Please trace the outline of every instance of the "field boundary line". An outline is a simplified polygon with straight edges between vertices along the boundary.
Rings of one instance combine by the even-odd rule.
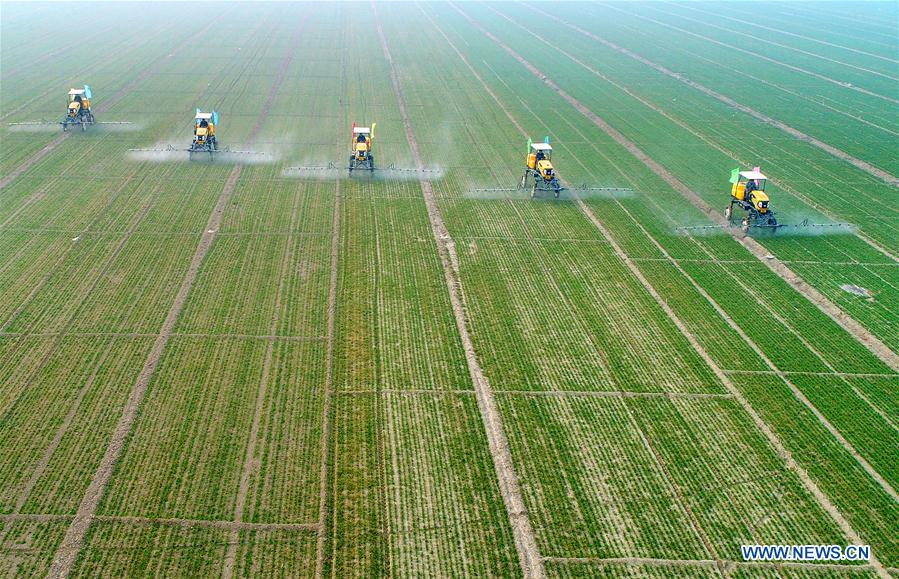
[[[847,537],[855,544],[863,544],[862,540],[837,508],[810,477],[803,467],[798,464],[769,425],[765,422],[739,390],[715,362],[637,267],[627,256],[583,200],[576,198],[578,204],[587,217],[609,241],[618,256],[627,266],[673,322],[697,352],[709,366],[730,394],[737,400],[789,469],[795,473],[806,488],[815,498],[821,506],[835,521]],[[450,4],[470,22],[536,75],[543,74],[455,5]],[[719,315],[727,316],[703,289],[687,276],[703,297],[719,310]],[[492,91],[488,88],[489,92],[513,123],[522,130],[520,125]],[[872,557],[871,561],[880,576],[886,579],[890,579],[883,566],[876,558]],[[542,80],[559,91],[556,85],[544,75]]]
[[[252,473],[261,466],[255,453],[262,416],[266,410],[265,401],[276,341],[270,339],[266,347],[266,352],[259,384],[251,429],[246,448],[234,510],[234,523],[238,524],[242,523]],[[295,29],[291,36],[286,57],[284,58],[264,103],[262,111],[248,139],[250,145],[254,142],[271,108],[296,53],[301,35],[307,21],[304,20],[302,25]],[[277,335],[286,274],[292,254],[293,235],[288,234],[279,269],[278,285],[270,334]],[[230,579],[233,575],[239,541],[239,528],[233,528],[223,562],[222,575],[223,579]],[[288,227],[292,231],[295,224],[299,195],[295,194]]]
[[[169,53],[161,56],[142,71],[139,75],[123,86],[106,101],[97,107],[97,113],[103,113],[116,104],[131,92],[134,88],[153,74],[169,60],[174,57],[185,48],[193,44],[197,35],[201,36],[211,28],[225,13],[221,12],[217,17],[209,21],[206,26],[195,34],[191,35]],[[0,189],[4,189],[13,181],[52,151],[75,131],[71,132],[64,132],[38,152],[0,179]],[[31,197],[24,202],[29,206],[33,201]]]
[[[541,391],[537,390],[496,390],[495,394],[510,395],[517,395],[531,397],[557,397],[564,398],[568,397],[611,398],[667,398],[672,399],[676,398],[699,399],[729,399],[733,398],[732,394],[724,393],[680,392],[665,391],[661,392],[638,392],[618,390],[610,391],[576,391],[566,390],[562,391],[556,390]]]
[[[421,172],[424,167],[410,120],[398,73],[379,19],[376,6],[372,0],[371,9],[375,16],[380,43],[389,67],[393,90],[399,106],[407,139],[419,173],[419,180],[440,259],[445,275],[450,300],[475,391],[482,420],[487,435],[489,450],[497,474],[499,487],[508,515],[522,571],[525,577],[545,577],[545,572],[528,512],[525,505],[498,407],[489,383],[481,368],[470,336],[467,330],[459,268],[453,241],[445,225],[429,182]]]
[[[686,34],[699,38],[704,41],[722,46],[728,49],[747,54],[754,57],[800,73],[805,74],[853,91],[896,104],[899,104],[899,100],[879,94],[869,90],[805,69],[777,60],[773,58],[738,47],[726,43],[673,25],[661,22],[652,18],[617,8],[606,4],[602,5],[623,13]]]
[[[723,371],[728,374],[748,374],[771,375],[784,375],[788,376],[792,375],[815,376],[825,377],[836,376],[850,378],[899,378],[899,374],[875,373],[828,372],[796,371],[770,370],[753,370],[727,369]]]
[[[728,105],[770,125],[787,132],[798,139],[817,147],[817,140],[789,126],[737,102],[732,99],[638,55],[627,49],[610,42],[548,13],[544,14],[600,43],[626,55],[662,73],[723,102]],[[716,150],[742,164],[748,164],[737,155],[714,140],[660,107],[598,71],[563,49],[491,7],[496,12],[510,22],[526,31],[591,73],[677,125]],[[822,207],[807,195],[777,179],[771,178],[771,182],[833,221],[838,221],[830,209]],[[853,233],[885,256],[895,261],[898,256],[858,228]],[[899,184],[899,180],[891,176],[893,185]],[[825,142],[820,144],[830,147]],[[534,9],[542,12],[538,7]]]
[[[319,527],[318,523],[256,523],[199,519],[138,517],[132,516],[116,516],[98,515],[93,519],[99,522],[129,524],[147,526],[155,525],[170,526],[176,526],[186,528],[213,528],[229,530],[270,531],[279,530],[301,532],[317,531]],[[0,515],[0,519],[9,522],[21,521],[32,522],[50,522],[72,520],[76,516],[69,514],[14,514]]]
[[[769,253],[761,244],[750,237],[726,227],[731,236],[798,292],[804,296],[892,369],[899,371],[899,356],[857,321],[840,309],[815,288],[806,282],[775,257],[769,258]],[[456,7],[463,16],[590,121],[603,131],[698,208],[703,211],[716,223],[726,224],[721,215],[696,193],[690,189],[669,171],[650,157],[634,143],[563,89],[559,85],[467,14]]]

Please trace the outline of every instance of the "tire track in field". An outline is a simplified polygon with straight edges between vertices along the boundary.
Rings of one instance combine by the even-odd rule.
[[[825,41],[807,36],[760,24],[757,22],[752,22],[731,17],[721,14],[693,7],[687,4],[672,2],[671,4],[680,8],[688,9],[697,12],[708,14],[717,18],[721,18],[757,28],[771,31],[780,34],[794,37],[823,45],[828,46],[897,64],[899,64],[898,60],[838,44]]]
[[[849,163],[861,170],[893,186],[899,186],[899,178],[863,160],[856,158],[841,150],[769,116],[740,103],[729,97],[673,71],[630,50],[596,35],[578,26],[561,19],[534,6],[530,8],[589,38],[654,69],[669,77],[677,80],[727,105],[751,116],[792,136],[799,140],[816,147],[839,159]],[[839,81],[829,80],[842,85]]]
[[[168,54],[161,56],[142,71],[139,75],[123,86],[101,105],[95,108],[97,113],[104,113],[128,95],[138,85],[155,73],[171,59],[178,55],[184,49],[194,45],[196,36],[192,34]],[[64,132],[51,142],[0,180],[0,189],[4,188],[60,145],[64,140],[74,133],[74,129],[72,132]],[[205,27],[195,34],[201,36],[207,32],[224,16],[225,12],[221,12],[217,17],[209,21]],[[36,195],[32,195],[25,203],[29,205],[37,199]]]
[[[322,412],[322,435],[318,532],[316,551],[315,578],[320,579],[324,578],[324,567],[329,526],[328,521],[328,476],[330,460],[330,443],[332,424],[331,410],[333,398],[333,357],[336,322],[337,293],[339,262],[341,199],[341,171],[335,174],[335,196],[332,225],[330,260],[329,288],[327,306],[327,336],[323,407]],[[338,95],[342,99],[346,91],[346,26],[341,26],[341,59]],[[343,128],[339,120],[337,124],[336,147],[338,160],[343,152],[342,141]],[[343,111],[341,102],[338,110]]]
[[[747,164],[734,153],[719,144],[711,138],[701,133],[688,124],[637,94],[627,87],[606,76],[575,56],[510,18],[490,5],[490,9],[514,25],[522,29],[571,60],[594,75],[618,89],[688,132],[716,150],[742,164]],[[806,195],[800,193],[791,187],[776,179],[768,179],[774,184],[823,214],[830,219],[836,222],[837,218],[827,209],[822,207]],[[886,256],[894,260],[899,259],[890,250],[861,232],[856,231],[855,235]],[[590,33],[577,27],[573,28],[594,38]],[[675,77],[680,76],[669,70]],[[596,38],[605,44],[605,40]],[[874,202],[883,202],[874,198]]]
[[[759,242],[728,227],[722,216],[703,199],[621,133],[564,90],[550,78],[453,3],[454,8],[462,14],[469,22],[493,41],[595,125],[603,131],[698,208],[706,213],[709,218],[721,225],[742,245],[768,267],[853,336],[892,369],[899,371],[899,356],[858,322],[840,309],[818,290],[805,282],[777,258],[768,258],[769,253]]]
[[[895,104],[899,104],[899,100],[853,85],[847,82],[838,80],[828,76],[783,62],[767,56],[725,43],[709,37],[653,19],[649,17],[627,11],[604,3],[603,6],[617,11],[676,31],[680,33],[696,37],[702,40],[739,52],[747,54],[755,58],[769,62],[774,64],[836,85],[847,89]]]
[[[52,578],[67,577],[71,572],[82,548],[84,541],[117,463],[125,448],[125,444],[135,422],[150,382],[153,376],[206,256],[214,243],[226,207],[235,189],[242,170],[242,165],[237,164],[229,175],[198,244],[186,275],[141,371],[130,393],[116,428],[111,437],[105,453],[84,495],[76,513],[53,557],[48,576]],[[272,103],[268,100],[259,115],[247,143],[252,145],[269,113]]]
[[[407,139],[419,173],[419,180],[440,259],[444,271],[449,296],[487,437],[490,454],[497,474],[499,486],[509,518],[522,571],[525,577],[545,577],[545,571],[528,512],[525,505],[499,411],[492,389],[479,364],[472,341],[467,329],[463,302],[464,298],[454,243],[443,221],[429,181],[423,175],[424,166],[410,120],[396,65],[392,58],[378,15],[376,6],[373,0],[370,6],[374,14],[380,43],[389,68],[393,91],[399,106]]]
[[[667,12],[653,7],[652,9],[666,16],[673,16],[717,30],[724,30],[730,34],[742,36],[758,42],[797,52],[801,54],[826,61],[835,64],[860,71],[864,73],[881,77],[893,81],[899,81],[899,77],[893,76],[863,67],[821,55],[795,47],[776,42],[736,30],[725,28],[700,19],[682,15],[674,12]]]
[[[255,453],[262,416],[266,409],[265,402],[276,340],[270,340],[267,345],[250,434],[246,449],[234,511],[234,524],[242,524],[251,475],[260,468],[260,460]],[[294,59],[307,21],[303,20],[300,26],[295,29],[289,43],[286,56],[283,60],[276,77],[263,106],[263,113],[258,119],[248,139],[250,146],[254,143]],[[286,277],[292,255],[293,234],[288,234],[280,266],[278,286],[270,335],[277,335]],[[233,576],[239,541],[239,528],[233,528],[231,534],[229,545],[223,562],[222,578],[229,579]],[[293,231],[296,224],[299,194],[294,199],[289,225],[289,231]]]
[[[743,408],[749,415],[758,429],[765,437],[783,460],[786,466],[796,474],[805,487],[823,508],[834,520],[849,540],[855,544],[865,544],[842,514],[811,478],[805,469],[798,464],[771,428],[759,415],[740,391],[730,380],[727,374],[718,366],[666,302],[648,281],[636,265],[625,253],[587,205],[581,199],[575,198],[578,205],[611,246],[617,255],[655,300],[716,375],[728,392]],[[736,324],[698,284],[683,271],[679,263],[670,256],[654,239],[650,237],[654,244],[683,275],[693,284],[696,289],[737,332],[744,335]],[[526,133],[520,124],[447,37],[443,35],[450,44],[513,124],[524,134]],[[524,60],[455,5],[450,5],[458,11],[470,22],[483,33],[520,61]],[[889,576],[880,562],[872,556],[871,563],[882,578],[888,579]]]

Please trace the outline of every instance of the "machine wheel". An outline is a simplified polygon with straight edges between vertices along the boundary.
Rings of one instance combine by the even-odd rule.
[[[744,233],[748,233],[750,226],[750,221],[748,217],[744,217],[741,223],[741,229]]]
[[[524,189],[526,185],[526,182],[528,173],[526,171],[519,184],[519,189]]]
[[[733,206],[732,205],[728,205],[724,213],[725,219],[729,222],[731,221],[732,217],[733,210]]]
[[[86,121],[82,121],[81,125],[82,131],[86,131],[87,129],[87,123]]]
[[[536,193],[537,189],[537,184],[535,179],[535,182],[532,188],[531,195],[531,199],[535,198]]]

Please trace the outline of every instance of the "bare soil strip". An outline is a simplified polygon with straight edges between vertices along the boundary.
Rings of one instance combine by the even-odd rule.
[[[514,21],[504,14],[491,7],[492,10],[513,24],[526,31],[604,81],[614,86],[647,107],[666,118],[713,148],[737,161],[742,163],[736,154],[700,132],[688,124],[635,93],[627,87],[616,82],[560,47]],[[632,53],[626,49],[619,47],[576,26],[568,24],[554,16],[547,14],[553,18],[601,43],[609,45],[672,77],[698,89],[715,98],[720,97],[736,108],[754,116],[769,118],[753,110],[690,80],[683,78],[678,74]],[[769,180],[834,221],[839,221],[828,209],[822,207],[812,198],[776,179]],[[860,231],[854,231],[856,235],[882,254],[894,260],[899,259],[894,252]]]
[[[240,524],[245,510],[251,475],[260,467],[259,459],[255,454],[260,426],[265,407],[266,394],[274,355],[275,339],[268,341],[249,439],[246,448],[234,513],[234,523]],[[287,54],[280,67],[276,78],[267,96],[263,109],[248,139],[249,145],[254,143],[270,110],[295,56],[304,26],[300,26],[293,32],[289,45]],[[286,276],[292,254],[293,235],[289,234],[286,241],[285,249],[279,271],[279,281],[270,333],[274,337],[277,333]],[[239,538],[239,528],[233,528],[230,541],[224,560],[222,577],[228,579],[233,576]],[[297,206],[295,201],[290,218],[289,231],[293,231],[297,216]]]
[[[331,411],[333,395],[333,357],[336,322],[336,312],[339,263],[341,195],[341,173],[338,171],[335,177],[335,198],[332,219],[329,289],[328,297],[326,363],[325,368],[324,395],[322,415],[322,443],[320,472],[319,529],[316,551],[315,578],[324,577],[324,570],[328,525],[328,469],[330,462],[330,444],[332,425]],[[344,95],[346,90],[346,54],[344,49],[342,55],[338,95]],[[337,158],[341,158],[344,129],[339,122],[336,140]],[[342,28],[341,46],[346,46],[345,37],[345,27]]]
[[[98,113],[103,113],[116,104],[131,92],[136,86],[155,73],[165,64],[185,48],[194,44],[196,36],[191,35],[170,53],[160,57],[147,67],[143,72],[121,88],[102,104],[96,107]],[[47,145],[0,180],[0,189],[4,188],[57,147],[75,131],[62,133]],[[222,16],[224,11],[219,16],[211,20],[198,34],[202,37]],[[33,200],[29,198],[24,204],[30,204]]]
[[[856,158],[841,150],[802,132],[786,124],[736,101],[731,98],[673,71],[630,50],[596,35],[576,25],[570,23],[552,14],[545,12],[538,8],[530,6],[536,11],[582,34],[603,45],[642,63],[703,93],[784,132],[802,141],[810,144],[830,154],[893,186],[899,185],[899,178],[860,159]]]
[[[270,341],[275,340],[308,342],[325,340],[326,336],[275,335],[258,335],[225,333],[221,334],[172,332],[172,337],[176,337],[217,340],[222,339]],[[38,332],[34,333],[16,332],[0,332],[0,337],[21,337],[25,336],[36,337],[56,337],[62,334],[69,337],[91,338],[96,337],[138,338],[157,337],[157,333],[121,332],[64,332]]]
[[[859,323],[841,310],[819,291],[805,282],[782,262],[773,256],[756,240],[731,227],[724,227],[732,236],[762,262],[854,337],[885,363],[895,370],[899,371],[899,356]],[[455,5],[452,5],[470,22],[564,99],[584,116],[605,132],[645,165],[698,208],[706,213],[709,218],[721,225],[728,225],[722,215],[698,195],[621,133],[561,88],[550,78]]]
[[[795,375],[818,376],[824,377],[831,376],[835,376],[851,378],[897,378],[897,374],[877,373],[860,373],[838,372],[821,372],[799,371],[761,370],[723,370],[728,374],[749,374],[772,375],[783,375],[788,376]]]
[[[771,428],[760,416],[719,366],[718,366],[666,302],[627,256],[591,210],[580,198],[577,202],[588,218],[608,241],[619,257],[646,289],[712,370],[733,398],[737,400],[749,415],[760,432],[765,436],[789,469],[795,473],[809,492],[813,495],[824,510],[830,515],[853,544],[865,544],[842,514],[811,478],[805,470],[797,463]],[[518,61],[562,95],[563,91],[537,69],[475,21],[457,6],[452,4],[455,9],[484,34],[504,49]],[[733,328],[742,333],[739,328],[702,288],[687,276],[697,290],[719,313]],[[889,577],[881,563],[872,555],[871,563],[879,575],[885,579]],[[498,100],[493,92],[487,89],[512,122],[521,130],[521,126],[511,115],[507,108]],[[675,261],[671,260],[679,270],[683,271]],[[667,255],[663,248],[656,243],[657,247]]]
[[[204,260],[215,239],[215,233],[219,228],[224,210],[235,188],[241,172],[241,165],[237,165],[231,172],[194,254],[190,266],[147,359],[128,398],[122,415],[111,438],[103,458],[80,504],[75,517],[53,558],[48,577],[67,577],[71,571],[83,545],[84,539],[108,484],[116,464],[124,449],[125,443],[135,421],[148,386]]]
[[[895,104],[899,104],[899,100],[870,91],[833,78],[774,59],[755,52],[740,48],[682,28],[641,15],[617,8],[605,3],[604,6],[640,19],[645,20],[681,33],[696,37],[708,42],[736,51],[747,54],[755,58],[769,62],[777,65],[839,86],[857,92]]]
[[[525,577],[546,577],[533,529],[523,498],[494,394],[479,364],[466,324],[463,302],[463,289],[458,274],[459,269],[453,241],[444,223],[430,185],[422,171],[420,175],[420,184],[446,279],[449,296],[477,398],[478,405],[487,436],[489,449],[498,477],[499,486],[510,521],[522,571]],[[423,171],[424,167],[408,113],[398,74],[379,20],[376,7],[372,1],[372,9],[376,16],[378,34],[385,58],[389,66],[393,90],[400,109],[407,138],[418,170]]]
[[[612,391],[568,391],[549,390],[545,391],[523,390],[496,390],[495,393],[509,396],[548,397],[584,397],[607,398],[662,398],[713,399],[722,398],[727,399],[732,398],[732,394],[720,393],[678,392],[667,391],[661,392],[641,392],[616,390]]]

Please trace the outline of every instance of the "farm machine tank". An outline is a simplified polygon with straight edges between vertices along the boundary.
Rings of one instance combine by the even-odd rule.
[[[552,149],[547,136],[543,143],[533,143],[529,138],[525,170],[519,188],[523,189],[527,187],[529,178],[533,180],[531,195],[533,198],[537,191],[553,191],[554,197],[559,198],[562,187],[556,175],[552,162]]]
[[[759,171],[759,166],[750,171],[741,171],[738,167],[733,170],[730,178],[731,188],[731,195],[730,202],[725,210],[725,219],[732,224],[734,220],[734,209],[743,210],[743,216],[740,220],[740,228],[747,233],[751,227],[773,229],[780,227],[773,211],[770,206],[770,200],[765,191],[767,181],[767,177]]]
[[[197,107],[194,122],[194,130],[192,142],[188,150],[192,154],[197,153],[208,152],[211,158],[217,149],[217,143],[215,133],[215,129],[218,122],[218,114],[216,111],[208,112],[203,112]]]
[[[370,173],[375,170],[373,151],[373,144],[375,128],[377,123],[373,123],[371,127],[365,127],[357,126],[353,122],[351,149],[348,168],[349,173],[352,174],[353,170],[358,168],[367,169]]]
[[[68,130],[69,125],[80,125],[83,131],[87,130],[88,125],[93,125],[95,121],[91,108],[90,100],[92,96],[91,86],[85,85],[82,89],[78,89],[72,88],[68,93],[68,101],[66,115],[61,123],[64,131]]]

